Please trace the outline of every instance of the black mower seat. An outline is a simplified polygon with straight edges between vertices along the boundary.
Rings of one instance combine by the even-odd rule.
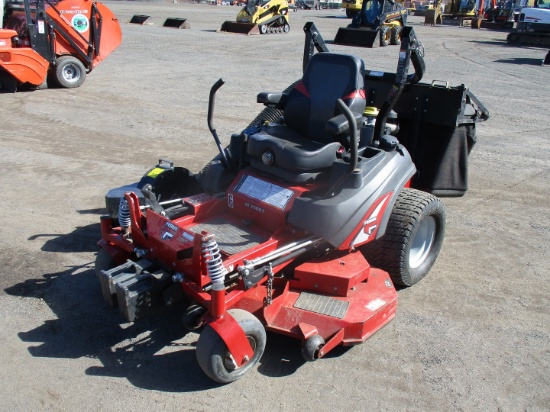
[[[254,158],[262,159],[262,164],[268,166],[272,164],[276,161],[276,166],[290,172],[300,173],[314,171],[331,167],[336,158],[337,152],[341,146],[338,142],[334,142],[327,144],[317,142],[306,139],[287,127],[283,126],[270,126],[265,128],[250,139],[248,147],[248,153]]]
[[[308,182],[327,175],[341,147],[349,145],[349,131],[336,135],[326,129],[328,121],[340,114],[335,103],[340,98],[359,117],[363,114],[366,104],[364,89],[364,64],[362,60],[352,55],[333,53],[319,53],[312,56],[301,80],[282,101],[284,125],[271,125],[250,136],[247,149],[253,167],[295,183]]]

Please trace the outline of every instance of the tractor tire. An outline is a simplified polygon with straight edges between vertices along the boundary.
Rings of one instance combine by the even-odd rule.
[[[388,272],[396,285],[407,287],[413,286],[425,277],[435,262],[442,245],[445,232],[446,214],[443,202],[435,196],[418,190],[405,188],[399,195],[389,219],[385,234],[379,239],[366,244],[361,250],[370,264]]]
[[[401,31],[401,27],[399,26],[394,26],[391,28],[390,35],[390,44],[393,45],[400,45],[401,43],[400,35]]]
[[[100,278],[100,274],[102,270],[108,270],[113,268],[117,266],[116,262],[106,250],[102,248],[100,248],[97,254],[95,261],[95,272],[98,279]]]
[[[253,368],[259,361],[264,351],[266,343],[266,333],[262,324],[255,316],[248,312],[240,309],[232,309],[228,311],[239,324],[244,331],[250,344],[254,350],[254,354],[251,359],[239,368],[236,368],[226,345],[222,339],[210,325],[207,325],[202,332],[197,343],[196,354],[199,365],[205,374],[215,381],[225,384],[238,380]]]
[[[390,41],[390,28],[386,26],[381,26],[380,29],[380,46],[382,47],[387,47]]]
[[[80,60],[72,56],[62,56],[56,59],[56,64],[53,69],[54,69],[53,78],[58,85],[63,88],[76,88],[81,86],[84,82],[86,78],[86,69]]]

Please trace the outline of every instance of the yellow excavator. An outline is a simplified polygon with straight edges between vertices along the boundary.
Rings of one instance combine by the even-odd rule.
[[[289,4],[287,0],[248,0],[246,6],[239,12],[235,21],[225,21],[222,25],[219,31],[248,34],[288,33],[290,29],[289,20]]]

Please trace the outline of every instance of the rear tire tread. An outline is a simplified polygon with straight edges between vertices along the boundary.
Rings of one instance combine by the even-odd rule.
[[[372,266],[381,268],[389,273],[394,283],[401,286],[412,286],[423,278],[431,268],[440,249],[444,234],[445,216],[444,206],[440,199],[430,194],[413,189],[404,189],[399,196],[389,219],[385,234],[379,239],[364,246],[362,250]],[[434,211],[431,215],[440,219],[437,223],[437,232],[430,252],[430,256],[426,257],[426,266],[423,262],[422,274],[414,274],[410,272],[419,272],[415,269],[408,269],[408,263],[407,248],[414,230],[419,226],[426,210]],[[403,241],[408,238],[408,242]]]

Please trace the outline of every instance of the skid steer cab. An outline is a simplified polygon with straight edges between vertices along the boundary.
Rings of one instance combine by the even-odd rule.
[[[362,59],[354,55],[329,52],[313,23],[307,23],[303,77],[281,92],[261,92],[256,99],[266,107],[242,133],[234,134],[228,147],[223,148],[213,123],[215,94],[224,82],[220,78],[210,90],[208,126],[221,153],[196,175],[165,160],[149,170],[139,183],[111,190],[106,198],[111,214],[101,218],[102,237],[95,265],[105,302],[118,307],[127,321],[133,321],[164,308],[184,305],[183,326],[190,331],[200,332],[196,350],[198,363],[206,375],[220,383],[234,382],[256,366],[266,346],[266,330],[301,340],[303,357],[309,362],[323,357],[338,345],[354,345],[364,341],[396,316],[397,296],[395,285],[412,286],[428,274],[442,246],[445,229],[445,207],[440,199],[425,191],[412,188],[417,170],[408,149],[397,140],[399,115],[393,111],[405,88],[415,86],[423,76],[424,68],[420,45],[411,27],[404,28],[396,73],[374,73],[366,70]],[[469,117],[473,124],[479,110],[472,104]],[[414,73],[406,74],[412,60]]]
[[[81,86],[89,73],[120,45],[122,37],[120,26],[116,16],[102,3],[86,0],[30,0],[12,1],[6,3],[3,27],[0,31],[0,92],[13,92],[22,87],[36,88],[44,84],[66,88],[75,88]]]
[[[350,25],[339,29],[334,40],[335,44],[372,48],[380,46],[383,47],[390,45],[399,45],[401,36],[401,31],[406,24],[407,14],[407,9],[401,4],[392,0],[363,0],[360,12],[355,14]]]

